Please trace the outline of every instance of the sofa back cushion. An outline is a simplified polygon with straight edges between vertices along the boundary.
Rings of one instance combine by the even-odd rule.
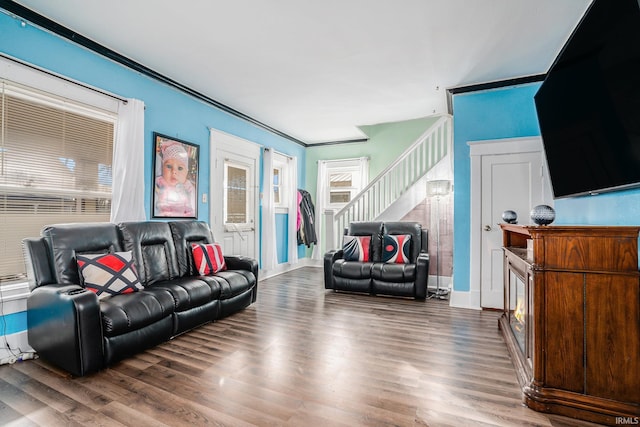
[[[382,246],[383,224],[382,222],[351,222],[347,231],[347,234],[351,236],[371,236],[371,246],[370,261],[375,262],[380,262],[382,258]]]
[[[119,252],[123,250],[120,240],[117,226],[112,223],[97,223],[74,223],[50,225],[43,228],[41,234],[47,246],[56,282],[62,284],[81,284],[77,263],[76,254],[94,254],[114,252]]]
[[[199,273],[194,264],[191,243],[204,244],[214,243],[214,239],[211,231],[207,223],[203,221],[177,221],[168,223],[172,233],[177,256],[178,268],[180,277],[198,275]]]
[[[169,280],[179,277],[178,261],[173,238],[168,222],[152,221],[143,221],[141,222],[126,222],[119,224],[124,249],[132,252],[135,263],[137,267],[141,283],[145,286],[164,280]]]
[[[422,249],[422,228],[420,224],[415,222],[384,222],[383,235],[411,235],[410,242],[409,263],[415,263]]]

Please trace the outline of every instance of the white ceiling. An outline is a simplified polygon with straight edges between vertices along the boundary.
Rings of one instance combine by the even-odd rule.
[[[545,73],[591,2],[587,0],[329,0],[316,1],[294,0],[145,0],[20,0],[16,2],[102,45],[190,88],[305,143],[358,139],[365,137],[358,126],[412,119],[447,112],[445,89]]]

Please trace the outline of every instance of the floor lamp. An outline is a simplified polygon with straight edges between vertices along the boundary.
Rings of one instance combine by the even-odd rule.
[[[440,289],[440,267],[441,263],[440,258],[440,199],[450,193],[451,189],[451,180],[432,180],[427,182],[427,193],[429,197],[435,197],[436,201],[436,290],[434,294],[429,297],[430,298],[445,299],[449,292],[449,289]]]

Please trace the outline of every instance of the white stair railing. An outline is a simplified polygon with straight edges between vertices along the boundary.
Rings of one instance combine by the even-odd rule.
[[[452,120],[450,116],[443,116],[422,135],[400,156],[374,179],[344,207],[336,212],[329,210],[325,211],[325,234],[326,250],[335,249],[341,245],[341,237],[345,228],[353,221],[373,221],[388,208],[414,184],[419,180],[452,149]]]

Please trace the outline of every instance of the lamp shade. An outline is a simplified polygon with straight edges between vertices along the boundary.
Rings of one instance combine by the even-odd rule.
[[[451,180],[432,180],[427,182],[427,193],[429,197],[438,196],[444,196],[450,193],[451,189]]]

